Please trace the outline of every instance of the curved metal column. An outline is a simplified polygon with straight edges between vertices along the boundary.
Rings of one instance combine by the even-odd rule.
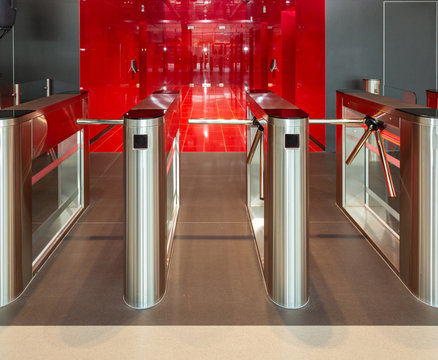
[[[125,206],[125,242],[126,250],[125,301],[131,307],[141,309],[152,307],[158,303],[164,294],[166,277],[166,242],[167,238],[166,219],[166,169],[164,125],[164,111],[160,110],[161,116],[147,119],[143,118],[131,119],[125,117],[124,128],[124,168]]]
[[[265,154],[265,233],[264,274],[268,292],[273,301],[280,306],[291,309],[299,308],[305,305],[308,300],[308,168],[308,121],[307,114],[297,109],[291,109],[282,112],[282,117],[276,115],[274,111],[269,111],[267,150]]]
[[[32,225],[31,221],[32,211],[31,152],[31,120],[22,122],[18,119],[0,119],[0,306],[6,305],[18,297],[30,281],[32,277],[32,235],[31,231]]]
[[[410,121],[402,117],[401,124],[401,151],[400,158],[401,162],[400,175],[401,186],[400,227],[400,276],[409,289],[423,302],[434,307],[438,307],[438,177],[437,173],[438,163],[438,111],[434,110],[434,114],[428,118],[416,118],[417,122]]]

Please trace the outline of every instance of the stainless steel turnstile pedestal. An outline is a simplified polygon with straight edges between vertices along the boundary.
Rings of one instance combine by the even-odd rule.
[[[108,120],[90,119],[77,119],[80,124],[96,124],[123,125],[124,129],[123,151],[124,163],[125,255],[125,277],[124,300],[128,306],[138,309],[145,309],[156,305],[162,298],[165,292],[168,268],[180,202],[180,168],[179,145],[180,103],[179,91],[167,91],[163,90],[154,92],[126,114],[123,119]]]
[[[371,138],[364,144],[364,150],[358,152],[356,160],[349,166],[344,165],[348,156],[364,132],[364,128],[345,124],[339,131],[337,147],[337,203],[347,216],[387,261],[410,291],[421,301],[433,307],[438,307],[438,177],[437,173],[438,161],[438,110],[412,104],[396,99],[358,91],[338,90],[337,95],[338,117],[353,118],[374,117],[385,124],[382,137],[388,150],[389,170],[394,175],[395,197],[386,189],[385,180],[378,161],[378,144]]]
[[[21,104],[6,110],[0,110],[0,307],[7,305],[20,296],[32,279],[33,275],[50,255],[83,211],[88,204],[88,182],[84,180],[88,174],[88,163],[84,159],[88,153],[88,147],[84,143],[84,131],[76,125],[76,118],[86,115],[88,107],[88,93],[56,95]],[[52,195],[57,191],[57,196]]]
[[[31,123],[32,117],[27,116],[25,112],[1,111],[5,114],[0,121],[0,306],[6,305],[18,297],[32,278],[32,169],[31,146],[32,140]]]
[[[281,306],[288,308],[298,308],[304,306],[308,300],[308,262],[308,172],[308,127],[307,114],[299,111],[291,110],[282,114],[283,118],[269,110],[267,142],[267,152],[265,156],[265,227],[264,231],[265,239],[264,275],[268,292],[274,302]]]
[[[148,111],[137,112],[137,118],[133,118],[132,112],[125,117],[124,128],[124,176],[125,198],[125,235],[126,257],[125,282],[125,300],[128,305],[135,308],[147,308],[157,304],[164,294],[166,277],[166,169],[164,147],[164,110],[152,110],[153,114],[148,114]]]
[[[434,307],[438,307],[438,159],[438,109],[400,109],[400,136],[401,140],[400,155],[400,263],[400,277],[414,295],[423,302]]]
[[[302,308],[309,299],[308,288],[308,115],[285,100],[271,92],[250,91],[247,96],[249,118],[263,116],[267,122],[262,139],[263,155],[256,155],[248,168],[247,184],[248,188],[248,208],[264,275],[267,291],[273,302],[280,306],[290,309]],[[254,127],[249,126],[248,131],[248,147],[254,139]],[[264,206],[259,196],[260,180],[263,185]],[[264,169],[259,172],[257,168],[264,163]]]
[[[156,305],[164,295],[169,264],[180,201],[179,125],[180,119],[179,91],[157,91],[124,116],[124,176],[125,198],[125,302],[133,308],[144,309]]]

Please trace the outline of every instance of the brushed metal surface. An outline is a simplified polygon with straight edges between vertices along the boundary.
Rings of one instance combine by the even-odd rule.
[[[37,101],[26,104],[20,105],[20,109],[13,109],[8,111],[18,117],[4,118],[0,120],[0,279],[0,306],[6,305],[19,296],[32,278],[32,272],[37,270],[88,204],[89,198],[88,162],[86,158],[88,151],[88,145],[84,143],[84,134],[85,130],[78,135],[78,147],[82,161],[78,170],[77,187],[81,209],[70,219],[63,223],[57,222],[56,235],[51,244],[38,258],[38,263],[32,264],[32,160],[41,154],[76,133],[81,129],[75,123],[77,117],[88,116],[88,100],[86,92],[78,95],[56,96],[42,100],[43,104]],[[38,105],[45,105],[39,109]]]
[[[438,118],[427,108],[420,106],[410,106],[400,101],[371,94],[338,92],[337,101],[343,117],[349,112],[371,116],[376,115],[391,125],[385,129],[400,136],[400,178],[393,181],[400,181],[400,234],[391,234],[389,225],[379,217],[380,222],[370,220],[374,217],[369,215],[370,210],[366,206],[367,195],[349,195],[359,201],[360,196],[363,196],[363,212],[356,203],[353,208],[346,197],[348,182],[353,176],[347,176],[343,162],[346,156],[346,126],[343,126],[337,152],[337,203],[362,232],[369,239],[395,270],[399,270],[399,275],[402,281],[419,300],[433,307],[438,307],[438,176],[436,172],[438,165]],[[355,171],[356,175],[364,179],[363,186],[367,186],[368,175],[366,166]]]
[[[314,124],[343,125],[347,125],[351,124],[352,125],[356,124],[359,125],[364,123],[364,119],[309,119],[309,124]]]
[[[123,119],[86,119],[80,118],[76,120],[76,123],[80,125],[123,125],[124,121]]]
[[[381,80],[379,79],[363,79],[364,89],[364,91],[375,94],[380,95],[381,93]]]
[[[400,224],[401,228],[400,265],[400,276],[409,289],[422,301],[431,306],[438,307],[438,177],[437,173],[438,163],[438,128],[434,126],[427,126],[413,123],[402,119],[401,126],[401,141],[402,145],[401,152],[401,205]]]
[[[32,277],[32,259],[31,206],[31,122],[27,121],[16,125],[0,127],[0,250],[0,306],[6,305],[18,297],[30,281]]]
[[[125,236],[126,256],[125,301],[130,307],[142,309],[148,308],[158,303],[164,294],[166,275],[166,244],[167,240],[166,223],[166,161],[164,145],[165,138],[163,124],[145,126],[146,120],[141,121],[125,119],[124,132],[124,178],[125,196]],[[148,149],[133,149],[133,136],[139,134],[148,135]]]
[[[229,119],[189,119],[188,122],[190,124],[199,124],[220,125],[250,125],[254,122],[251,120],[247,120],[241,119],[243,120]]]
[[[268,118],[268,149],[265,158],[266,179],[265,186],[265,264],[264,271],[268,292],[274,302],[284,308],[295,309],[304,306],[308,300],[308,241],[308,134],[308,119],[284,119]],[[300,147],[292,149],[285,148],[285,134],[298,134],[300,141]]]
[[[248,117],[255,115],[268,120],[260,140],[260,156],[255,152],[251,163],[247,165],[247,204],[267,291],[272,301],[283,308],[296,309],[305,306],[309,299],[308,284],[308,130],[309,121],[307,114],[272,92],[249,91],[247,95]],[[298,136],[298,146],[286,148],[286,135]],[[256,137],[255,128],[248,126],[248,147]],[[259,241],[263,232],[263,244]],[[247,155],[252,152],[248,148]],[[263,185],[263,192],[259,189]]]
[[[268,149],[265,155],[265,219],[264,274],[268,292],[274,302],[283,307],[292,309],[304,306],[308,300],[308,178],[308,119],[281,119],[269,117],[268,122],[267,145]],[[285,148],[285,134],[295,134],[299,136],[300,148]]]

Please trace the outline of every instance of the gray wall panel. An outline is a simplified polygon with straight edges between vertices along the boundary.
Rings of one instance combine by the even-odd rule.
[[[9,85],[13,83],[13,74],[12,51],[12,31],[9,31],[0,41],[0,87],[2,86]]]
[[[336,89],[358,88],[362,86],[361,79],[365,77],[376,78],[382,78],[383,72],[382,60],[383,48],[382,25],[383,21],[382,0],[326,0],[326,117],[331,118],[336,116]],[[335,151],[335,126],[326,126],[326,147],[328,151]]]
[[[436,53],[437,49],[436,28],[436,16],[437,4],[428,2],[417,2],[415,3],[387,3],[385,9],[385,73],[384,77],[385,83],[393,87],[412,91],[417,94],[417,103],[426,105],[426,98],[425,89],[436,88]]]
[[[348,88],[362,88],[361,78],[383,78],[383,0],[326,0],[326,116],[330,118],[335,116],[336,110],[336,90]],[[335,151],[335,128],[327,125],[326,136],[327,151]],[[391,74],[392,79],[401,79],[400,70],[394,68]],[[418,41],[421,47],[427,47],[430,42],[421,37]],[[411,84],[401,81],[394,85],[404,88],[410,88]],[[422,59],[418,56],[416,66],[421,67]],[[428,36],[435,38],[435,33]],[[423,84],[425,90],[428,84]],[[402,63],[403,58],[397,60]]]
[[[53,79],[53,92],[79,90],[79,0],[17,0],[17,15],[14,29],[15,35],[15,83],[24,83],[48,78]],[[0,42],[0,86],[13,84],[12,57],[12,37],[10,31]],[[41,89],[36,95],[41,96]]]
[[[49,78],[54,79],[53,91],[79,90],[79,0],[19,0],[17,7],[17,15],[15,31],[16,43],[15,54],[16,78],[17,83]]]

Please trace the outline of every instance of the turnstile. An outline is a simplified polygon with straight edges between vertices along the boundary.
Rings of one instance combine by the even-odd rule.
[[[254,90],[247,93],[248,119],[262,115],[266,120],[267,125],[259,142],[262,152],[247,165],[247,204],[266,285],[267,291],[273,302],[285,308],[294,309],[304,306],[308,300],[308,165],[308,115],[303,111],[272,92]],[[247,133],[248,146],[253,142],[259,129],[249,125]],[[260,216],[263,212],[263,222]],[[257,175],[257,168],[261,169]]]
[[[395,99],[368,93],[353,91],[337,91],[338,118],[356,118],[371,117],[384,124],[381,133],[388,156],[388,170],[393,174],[394,198],[386,185],[387,181],[380,170],[379,151],[379,144],[372,139],[364,143],[364,150],[358,151],[354,150],[357,142],[363,138],[364,130],[363,126],[344,125],[338,129],[337,156],[337,203],[351,221],[356,225],[399,275],[402,281],[418,299],[431,306],[438,307],[438,175],[436,171],[438,167],[438,110],[408,103]],[[351,152],[356,153],[356,159],[348,166],[345,161]]]
[[[79,124],[100,124],[123,125],[124,134],[123,147],[124,164],[125,256],[125,285],[124,298],[127,305],[137,309],[145,309],[156,305],[163,297],[166,287],[167,274],[180,202],[180,167],[179,146],[180,96],[178,91],[156,91],[124,115],[124,119],[114,120],[77,119]]]
[[[179,92],[166,91],[154,94],[124,116],[124,175],[125,197],[125,239],[126,253],[125,286],[125,300],[128,305],[135,308],[148,308],[158,303],[165,293],[168,265],[170,258],[180,199],[179,129],[180,113]],[[167,109],[151,109],[152,105],[158,97]]]
[[[0,306],[5,306],[20,296],[35,274],[88,204],[88,148],[85,131],[76,125],[76,117],[88,116],[88,93],[82,93],[77,95],[61,94],[32,101],[0,111]]]
[[[272,301],[278,305],[290,309],[302,308],[309,300],[308,289],[308,115],[294,105],[270,91],[252,90],[247,92],[248,120],[192,119],[188,123],[203,124],[247,125],[247,164],[247,206],[255,238],[255,242],[264,276],[267,291]]]

